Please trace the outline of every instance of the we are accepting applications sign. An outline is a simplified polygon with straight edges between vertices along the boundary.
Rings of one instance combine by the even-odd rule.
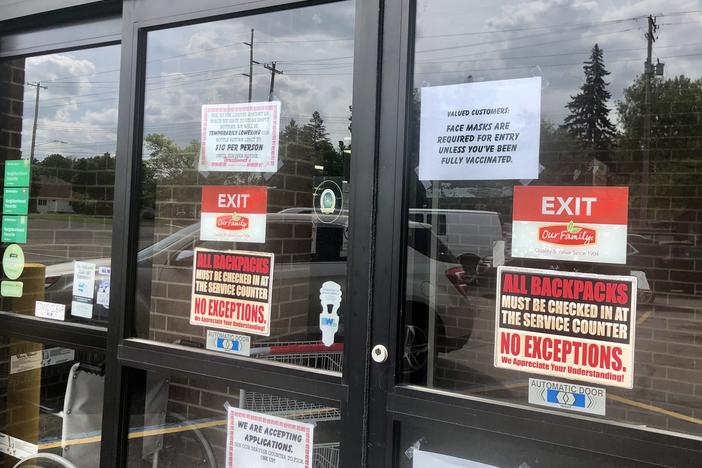
[[[637,278],[632,276],[613,276],[511,267],[499,267],[497,274],[496,316],[494,365],[500,368],[627,388],[633,387]]]
[[[628,209],[628,187],[562,186],[514,186],[512,237],[512,257],[622,264],[626,264]]]

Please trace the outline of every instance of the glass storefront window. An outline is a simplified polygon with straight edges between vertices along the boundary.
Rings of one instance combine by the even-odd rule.
[[[157,466],[166,468],[244,466],[252,466],[259,457],[271,457],[282,464],[281,453],[297,457],[299,443],[312,443],[312,465],[316,468],[335,468],[339,466],[340,440],[340,409],[336,407],[268,393],[264,393],[216,381],[140,371],[135,376],[135,384],[131,386],[131,409],[128,452],[128,466]],[[260,431],[247,432],[239,423],[228,429],[230,407],[245,415],[247,421],[259,421]],[[310,428],[309,438],[297,437]],[[233,465],[225,465],[228,451]],[[228,449],[228,436],[234,438]]]
[[[3,338],[0,347],[2,357],[0,361],[0,389],[2,396],[0,440],[0,466],[12,467],[21,460],[35,460],[21,466],[47,466],[54,467],[77,466],[90,468],[99,466],[100,440],[102,420],[104,378],[104,356],[98,353],[53,346],[7,338]],[[74,465],[62,464],[59,459]]]
[[[702,421],[698,403],[702,384],[699,317],[702,273],[700,165],[698,151],[702,65],[689,40],[699,23],[699,8],[651,17],[661,10],[651,2],[534,4],[506,1],[487,4],[454,0],[417,1],[413,80],[409,105],[407,158],[409,241],[416,243],[418,230],[422,231],[428,255],[407,262],[407,299],[404,309],[402,382],[513,403],[538,405],[530,391],[530,378],[605,388],[607,398],[597,410],[583,411],[594,417],[697,436],[702,435]],[[629,276],[628,301],[636,300],[636,315],[607,319],[607,296],[581,294],[580,309],[569,312],[527,310],[534,318],[530,322],[507,302],[497,303],[497,288],[523,298],[535,291],[497,271],[519,272],[512,267],[529,268],[568,284],[586,279],[597,288]],[[542,399],[546,406],[563,414],[583,413],[575,392],[554,390]],[[513,352],[524,371],[509,370],[495,357]],[[518,341],[496,346],[496,322]],[[581,305],[597,306],[590,333],[582,329],[589,310]],[[651,60],[647,62],[647,28],[656,32]],[[430,140],[432,120],[444,123],[443,135]],[[453,164],[459,176],[437,170],[442,164]],[[632,358],[618,362],[618,351],[632,349]],[[549,302],[557,291],[542,291],[537,297]],[[545,339],[538,353],[524,344]],[[574,350],[579,350],[580,371],[559,370],[578,365]]]
[[[141,170],[142,174],[136,306],[136,336],[160,341],[204,348],[211,336],[210,348],[222,350],[216,343],[225,333],[243,334],[252,356],[338,372],[342,368],[344,300],[346,295],[346,260],[348,255],[349,163],[351,155],[351,121],[354,2],[342,2],[149,32],[147,39],[146,79]],[[266,263],[263,284],[238,267],[225,268],[224,273],[245,274],[212,279],[213,267],[201,266],[194,281],[193,263],[203,249],[215,250],[220,255]],[[265,167],[241,162],[263,148],[268,152]],[[201,282],[203,307],[192,299]],[[331,329],[324,338],[319,325],[325,317]],[[218,153],[231,151],[235,155],[217,161]],[[211,127],[203,131],[203,118]],[[321,291],[326,284],[330,294]]]
[[[0,294],[0,310],[75,322],[105,325],[109,311],[110,265],[115,170],[120,47],[116,45],[0,61],[0,174],[3,178],[2,244],[3,248],[3,275]]]

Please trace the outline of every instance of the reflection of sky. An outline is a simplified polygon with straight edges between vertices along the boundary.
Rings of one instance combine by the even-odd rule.
[[[120,47],[116,45],[26,58],[25,67],[26,72],[25,81],[31,83],[39,81],[48,88],[40,91],[39,111],[35,150],[35,157],[41,160],[53,152],[78,158],[95,156],[108,152],[114,155],[116,148],[117,116]],[[36,89],[25,85],[22,142],[23,157],[28,158],[30,154]]]
[[[665,78],[683,74],[695,80],[700,77],[702,42],[696,39],[702,20],[702,1],[692,0],[673,2],[658,0],[561,0],[469,2],[462,0],[419,0],[417,8],[416,85],[432,86],[465,82],[470,75],[475,82],[541,75],[545,86],[542,97],[542,116],[559,125],[567,112],[564,107],[583,83],[582,62],[588,59],[593,45],[597,42],[604,52],[605,67],[612,73],[607,77],[611,94],[610,109],[622,98],[624,89],[642,72],[646,56],[647,15],[658,15],[658,39],[653,48],[653,63],[658,58],[665,63]]]
[[[348,130],[349,107],[352,103],[352,69],[354,10],[352,1],[174,28],[150,33],[148,39],[147,85],[145,111],[145,133],[164,133],[182,146],[199,137],[201,104],[245,103],[248,99],[248,77],[241,75],[248,72],[250,48],[243,42],[249,42],[251,29],[255,29],[254,58],[261,65],[254,65],[252,101],[264,101],[268,99],[270,72],[262,66],[275,60],[283,74],[276,75],[274,97],[282,103],[281,127],[293,119],[300,125],[307,123],[314,111],[319,111],[334,145],[350,136]]]

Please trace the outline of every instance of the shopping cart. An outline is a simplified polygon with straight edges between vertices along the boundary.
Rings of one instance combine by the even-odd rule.
[[[320,342],[314,341],[299,342],[260,343],[255,347],[251,349],[251,356],[272,361],[337,372],[341,372],[343,367],[343,343],[336,343],[331,346],[327,346]],[[337,421],[341,419],[340,408],[322,405],[289,398],[255,392],[249,392],[242,390],[240,394],[240,407],[245,409],[293,420],[309,423],[315,423],[325,421]],[[339,464],[339,458],[340,446],[339,442],[315,444],[313,448],[314,468],[337,468]]]

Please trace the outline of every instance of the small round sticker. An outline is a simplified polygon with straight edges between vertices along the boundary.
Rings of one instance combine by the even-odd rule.
[[[5,250],[3,257],[2,264],[4,273],[9,279],[14,280],[20,277],[24,269],[25,263],[24,255],[21,247],[16,244],[10,244]]]
[[[313,197],[313,203],[314,213],[319,221],[323,223],[334,223],[342,213],[343,209],[343,191],[340,184],[343,184],[341,178],[334,178],[338,180],[325,179],[314,188]]]

